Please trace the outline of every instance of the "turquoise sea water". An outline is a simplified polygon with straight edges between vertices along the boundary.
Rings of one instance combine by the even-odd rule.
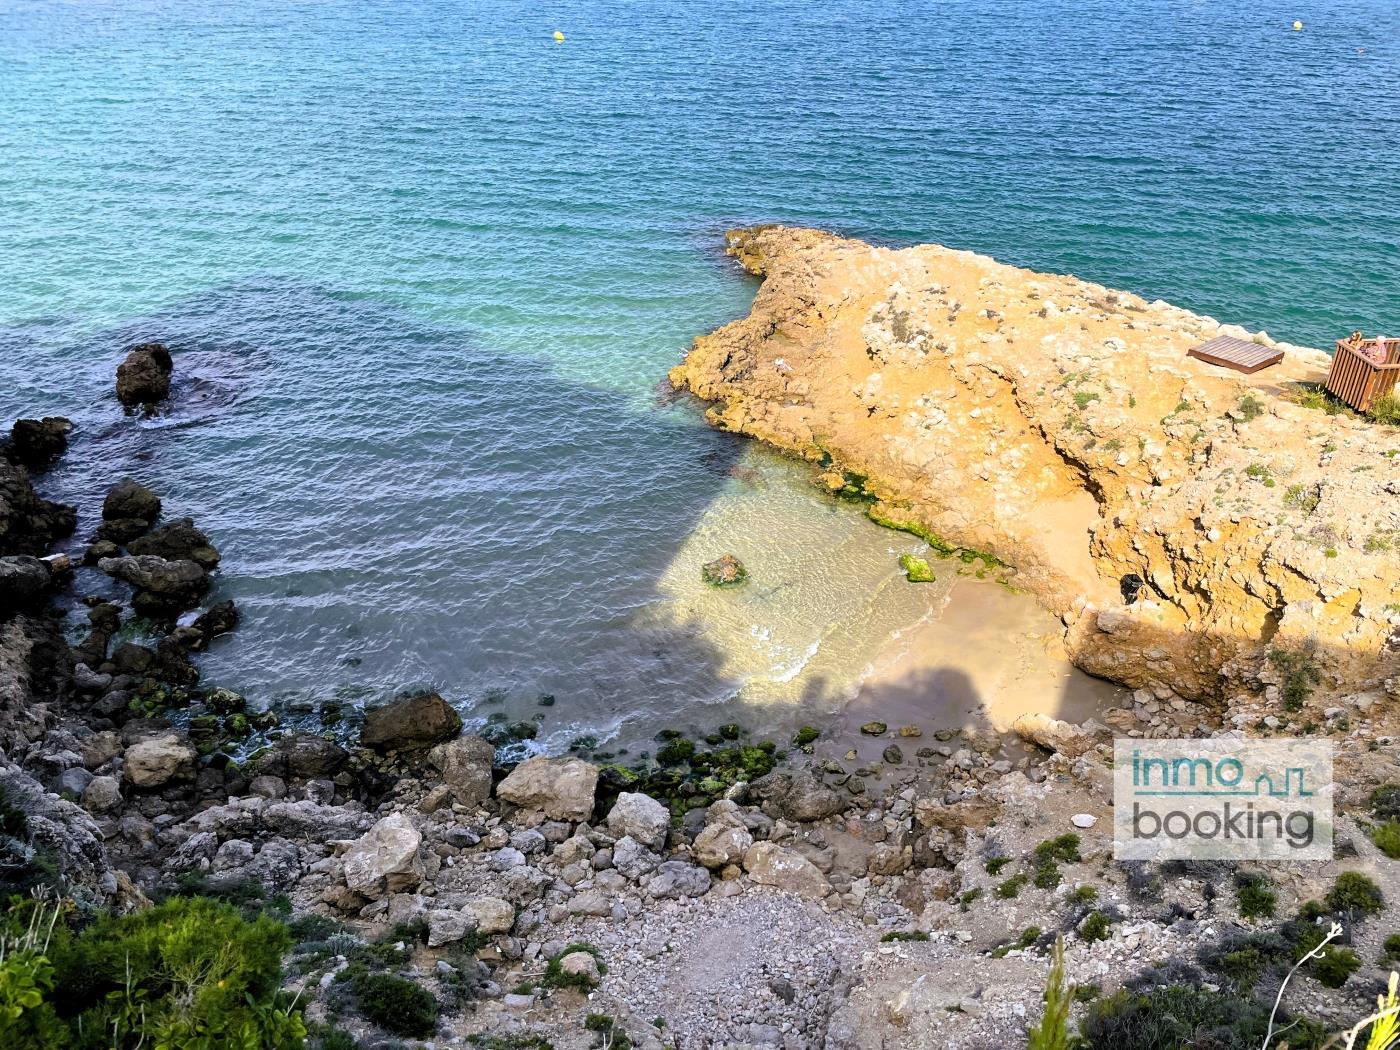
[[[265,703],[379,693],[425,680],[472,708],[530,712],[541,691],[557,696],[545,728],[556,736],[648,718],[682,719],[759,679],[766,699],[822,698],[822,681],[785,678],[824,644],[860,664],[877,637],[935,611],[938,596],[890,592],[890,537],[808,493],[800,472],[701,427],[694,406],[658,401],[654,386],[695,335],[744,312],[753,289],[717,253],[725,226],[771,220],[820,225],[888,242],[940,241],[1039,269],[1069,271],[1318,346],[1351,329],[1400,327],[1400,195],[1400,7],[1387,0],[1330,3],[1014,2],[539,3],[0,1],[0,417],[59,411],[81,423],[81,441],[49,486],[90,512],[113,471],[143,477],[211,530],[227,555],[220,589],[244,606],[246,626],[207,658],[207,673]],[[152,337],[173,345],[181,380],[171,415],[142,425],[121,418],[109,390],[123,345]],[[771,564],[769,582],[722,615],[688,585],[695,560],[729,549]]]

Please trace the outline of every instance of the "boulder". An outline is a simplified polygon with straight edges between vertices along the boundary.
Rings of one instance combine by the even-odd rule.
[[[548,758],[540,756],[521,763],[497,786],[497,796],[518,806],[523,810],[549,819],[575,822],[587,820],[592,815],[599,768],[578,758]]]
[[[334,776],[350,758],[349,753],[333,740],[305,732],[291,734],[276,742],[266,755],[260,760],[258,768],[273,774],[295,779],[306,780]]]
[[[808,859],[794,851],[766,841],[753,844],[744,855],[743,867],[755,883],[766,885],[806,898],[819,899],[831,892],[831,887],[825,875]]]
[[[724,588],[742,586],[749,578],[748,571],[742,562],[733,554],[725,554],[716,559],[703,565],[701,572],[703,581],[713,587]]]
[[[693,845],[694,857],[707,868],[717,870],[732,864],[740,864],[746,853],[753,844],[752,834],[744,826],[724,823],[715,823],[707,826],[696,838]]]
[[[196,617],[190,626],[190,630],[196,632],[187,642],[190,648],[199,651],[205,650],[212,639],[233,630],[239,622],[239,613],[232,599],[214,603],[207,610]]]
[[[581,981],[591,987],[597,984],[602,977],[596,957],[590,951],[573,951],[561,957],[559,961],[559,968],[563,975],[575,981]]]
[[[835,791],[823,784],[809,772],[803,772],[793,777],[789,788],[778,803],[781,815],[791,822],[809,822],[816,821],[838,814],[846,808],[847,800]]]
[[[1094,744],[1094,736],[1079,726],[1039,713],[1027,713],[1018,717],[1012,724],[1012,730],[1024,740],[1050,751],[1059,753],[1071,758],[1076,758],[1088,751]]]
[[[42,419],[20,419],[13,424],[9,442],[6,452],[13,461],[32,471],[40,471],[51,465],[67,448],[69,434],[73,428],[70,421],[61,417],[46,417]]]
[[[310,799],[267,803],[261,814],[265,828],[278,835],[315,842],[324,842],[331,839],[342,839],[362,833],[370,821],[370,817],[360,810],[347,807],[324,805]]]
[[[664,805],[643,793],[621,792],[607,817],[607,826],[610,833],[617,838],[627,836],[653,849],[659,850],[664,846],[670,825],[670,812]]]
[[[432,748],[428,755],[429,761],[439,772],[443,784],[449,788],[458,803],[469,806],[478,806],[490,797],[496,748],[488,741],[478,736],[463,736]]]
[[[405,814],[393,813],[379,821],[350,847],[343,861],[346,885],[352,890],[364,896],[375,898],[416,888],[424,879],[424,870],[419,850],[423,838]]]
[[[53,577],[46,565],[36,557],[25,555],[0,557],[0,612],[8,612],[40,609],[46,604],[53,582]]]
[[[148,526],[158,518],[161,510],[161,500],[152,490],[130,478],[126,478],[114,485],[108,492],[103,502],[102,513],[103,521],[118,520],[131,520],[143,522]]]
[[[469,899],[463,906],[463,912],[474,920],[478,932],[484,935],[502,934],[510,932],[515,920],[515,907],[507,901],[495,896],[484,895]]]
[[[662,861],[661,857],[631,837],[623,837],[614,844],[612,856],[613,867],[620,875],[629,880],[636,881],[656,870]]]
[[[195,526],[191,518],[186,517],[168,523],[130,541],[126,547],[131,555],[153,555],[172,561],[189,560],[208,570],[215,568],[220,560],[220,555],[207,536]]]
[[[134,604],[137,611],[154,615],[163,615],[184,610],[196,605],[209,586],[208,574],[197,563],[187,560],[170,561],[153,555],[102,558],[97,565],[104,572],[137,588]]]
[[[677,860],[662,862],[655,874],[646,884],[646,891],[651,897],[659,899],[670,899],[702,896],[710,888],[711,876],[705,868]]]
[[[446,944],[458,942],[476,930],[475,916],[463,911],[441,910],[432,910],[427,913],[428,931],[428,947],[435,948]]]
[[[116,370],[116,394],[121,404],[129,410],[139,407],[150,408],[169,396],[173,361],[166,347],[158,343],[147,343],[133,347]]]
[[[186,739],[174,732],[140,741],[127,748],[124,759],[124,774],[129,783],[138,788],[157,788],[173,780],[188,780],[194,776],[197,753]]]
[[[383,751],[427,748],[456,736],[461,731],[462,721],[455,709],[436,693],[429,692],[398,698],[383,706],[367,711],[360,739],[361,745]]]

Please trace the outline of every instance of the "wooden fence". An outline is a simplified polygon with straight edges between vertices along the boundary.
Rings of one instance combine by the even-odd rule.
[[[1400,339],[1373,340],[1360,340],[1354,337],[1338,341],[1326,385],[1327,390],[1356,410],[1364,413],[1370,411],[1377,398],[1393,390],[1400,381]],[[1381,359],[1374,361],[1372,354]]]

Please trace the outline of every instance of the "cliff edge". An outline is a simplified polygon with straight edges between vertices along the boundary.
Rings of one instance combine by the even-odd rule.
[[[1186,357],[1189,348],[1223,333],[1272,344],[1268,336],[1073,277],[1038,273],[933,244],[890,250],[811,229],[760,227],[728,233],[726,250],[763,281],[749,315],[698,339],[670,379],[708,402],[711,424],[755,437],[823,465],[822,483],[869,500],[872,519],[927,536],[933,545],[986,551],[1015,569],[1015,580],[1063,619],[1071,657],[1086,671],[1164,696],[1221,699],[1242,688],[1277,692],[1300,673],[1329,692],[1395,694],[1400,670],[1400,430],[1308,407],[1291,398],[1324,379],[1329,358],[1319,350],[1284,345],[1284,363],[1248,377]]]

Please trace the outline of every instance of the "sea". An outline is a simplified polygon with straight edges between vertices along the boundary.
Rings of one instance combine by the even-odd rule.
[[[763,221],[812,225],[890,245],[936,241],[1043,271],[1069,272],[1316,347],[1354,329],[1400,335],[1400,6],[1390,0],[885,0],[534,2],[523,0],[0,0],[0,419],[62,413],[77,423],[73,449],[42,489],[79,506],[85,539],[112,480],[132,475],[163,495],[168,516],[192,515],[224,552],[214,597],[235,599],[244,622],[201,659],[205,678],[294,718],[327,703],[373,704],[405,688],[435,687],[470,719],[530,719],[540,748],[560,751],[582,736],[624,743],[669,726],[698,730],[732,720],[760,732],[834,716],[893,637],[944,615],[956,572],[925,586],[905,582],[896,557],[920,546],[818,492],[809,467],[705,426],[700,405],[667,396],[661,381],[695,336],[745,314],[757,285],[722,254],[724,229]],[[150,419],[124,417],[112,394],[113,371],[127,346],[153,339],[173,348],[177,387],[167,410]],[[733,592],[706,588],[699,566],[726,552],[742,558],[751,580]],[[99,573],[83,572],[79,592],[104,593]]]

